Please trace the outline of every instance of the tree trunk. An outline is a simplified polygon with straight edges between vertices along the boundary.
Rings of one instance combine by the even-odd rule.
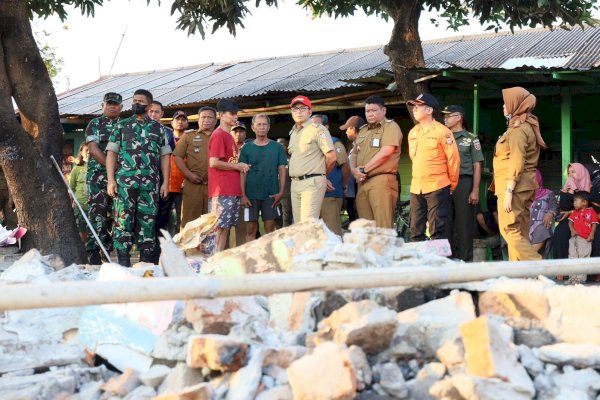
[[[60,123],[56,95],[31,31],[26,1],[16,0],[0,0],[0,163],[4,171],[10,191],[16,205],[19,223],[29,230],[22,242],[25,249],[36,248],[43,254],[57,254],[68,264],[74,262],[80,263],[85,261],[85,252],[77,231],[68,193],[60,175],[51,162],[50,154],[60,162],[62,158],[63,129]],[[20,125],[14,113],[11,97],[16,101],[24,125]]]
[[[428,84],[424,82],[418,83],[413,82],[418,77],[414,68],[425,68],[425,63],[422,46],[418,30],[418,27],[422,4],[422,0],[404,0],[395,2],[395,4],[384,7],[384,11],[394,20],[394,26],[390,40],[384,49],[385,54],[389,56],[395,80],[398,86],[398,90],[406,101],[416,98],[421,93],[426,93],[430,92]]]

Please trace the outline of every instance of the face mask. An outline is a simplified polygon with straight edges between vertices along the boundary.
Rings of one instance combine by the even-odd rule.
[[[145,113],[146,111],[146,105],[138,103],[134,103],[133,105],[132,103],[132,112],[136,115],[141,115]]]

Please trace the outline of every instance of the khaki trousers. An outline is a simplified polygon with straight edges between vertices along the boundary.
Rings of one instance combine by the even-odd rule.
[[[398,196],[398,182],[395,174],[382,174],[369,178],[364,182],[359,184],[355,202],[357,211],[359,218],[364,218],[370,220],[375,220],[377,227],[386,228],[393,228],[394,212]]]
[[[592,243],[583,238],[579,236],[574,236],[569,239],[569,255],[568,253],[569,258],[589,258],[591,254],[592,248]]]
[[[185,227],[185,224],[198,218],[202,215],[208,213],[208,186],[205,184],[195,184],[185,179],[183,190],[181,212],[181,221],[180,228]]]
[[[507,213],[503,210],[504,199],[506,192],[497,193],[498,201],[498,207],[499,229],[501,234],[507,243],[510,261],[541,260],[542,256],[534,249],[529,240],[530,214],[530,207],[533,201],[535,190],[528,190],[530,191],[514,192],[512,197],[511,212]]]
[[[342,235],[341,223],[341,219],[340,215],[343,202],[343,198],[325,197],[321,209],[321,213],[320,215],[323,220],[328,228],[337,235],[340,236]]]
[[[294,223],[303,222],[310,218],[319,218],[322,204],[326,190],[326,176],[318,176],[300,180],[292,180],[291,189],[291,194],[292,210]]]

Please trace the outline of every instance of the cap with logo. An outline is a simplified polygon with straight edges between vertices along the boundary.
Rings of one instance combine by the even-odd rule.
[[[440,106],[438,100],[432,95],[428,93],[423,93],[425,94],[420,94],[415,100],[411,100],[407,102],[409,104],[414,106],[415,105],[425,105],[437,110],[439,110]]]
[[[218,101],[217,106],[217,111],[220,112],[239,112],[240,110],[239,105],[238,107],[237,103],[232,100],[228,99],[222,99]]]
[[[460,113],[463,117],[466,115],[466,111],[465,110],[462,106],[456,105],[448,105],[450,106],[446,106],[441,112],[444,114]]]
[[[246,127],[244,123],[239,121],[233,126],[232,125],[231,131],[233,131],[237,129],[241,129],[246,130]]]
[[[351,116],[341,127],[340,125],[340,130],[345,130],[349,128],[353,127],[357,129],[364,125],[365,125],[365,121],[362,117],[358,116]]]
[[[312,109],[312,103],[306,96],[300,95],[293,98],[290,104],[290,107],[293,107],[295,104],[300,103]]]
[[[116,103],[117,104],[121,104],[122,102],[122,96],[118,93],[113,92],[109,92],[104,95],[103,102],[107,103],[108,102]]]
[[[177,119],[179,117],[184,117],[187,121],[188,119],[187,114],[182,110],[178,110],[173,114],[172,119]]]

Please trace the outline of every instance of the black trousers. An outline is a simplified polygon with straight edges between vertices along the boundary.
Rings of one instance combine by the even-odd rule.
[[[453,256],[466,262],[473,260],[474,207],[468,201],[473,188],[473,176],[461,175],[456,189],[451,196],[452,204],[450,221],[453,221],[448,232],[448,238],[451,245]]]
[[[447,238],[449,226],[451,222],[449,219],[451,211],[450,185],[443,188],[427,194],[415,194],[411,193],[410,198],[410,241],[422,241],[426,240],[426,222],[429,222],[429,231],[431,240]]]

